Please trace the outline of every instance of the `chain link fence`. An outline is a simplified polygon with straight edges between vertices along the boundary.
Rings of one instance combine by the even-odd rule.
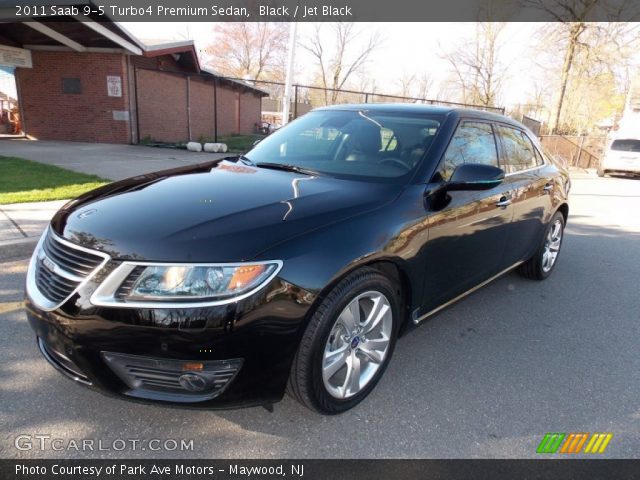
[[[397,95],[374,92],[340,89],[333,89],[307,85],[296,84],[292,86],[292,97],[290,111],[290,121],[308,112],[314,108],[331,105],[351,103],[413,103],[454,107],[479,109],[504,114],[505,110],[503,107],[492,107],[424,98]],[[270,97],[263,99],[262,107],[262,120],[265,124],[276,126],[282,124],[282,102],[285,84],[280,82],[266,81],[251,81],[235,78],[229,80],[241,81],[252,85],[268,93]]]

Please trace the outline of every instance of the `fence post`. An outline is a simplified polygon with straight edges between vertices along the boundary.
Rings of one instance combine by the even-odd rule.
[[[584,135],[580,137],[580,142],[578,151],[577,166],[580,167],[581,165],[581,159],[583,151],[584,139],[585,138]]]
[[[365,92],[365,98],[364,103],[368,103],[369,97],[369,93]]]
[[[294,106],[293,117],[295,120],[298,116],[298,84],[294,85]]]

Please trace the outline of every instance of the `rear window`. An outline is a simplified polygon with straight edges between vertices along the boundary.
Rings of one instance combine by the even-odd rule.
[[[632,152],[640,153],[640,140],[634,139],[620,139],[614,141],[611,146],[611,150],[617,151],[621,151]]]

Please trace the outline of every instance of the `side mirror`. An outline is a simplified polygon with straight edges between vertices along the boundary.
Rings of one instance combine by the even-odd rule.
[[[505,174],[503,170],[495,166],[482,164],[464,164],[457,167],[454,171],[449,181],[445,186],[446,190],[450,191],[459,190],[488,190],[500,185],[504,179]]]

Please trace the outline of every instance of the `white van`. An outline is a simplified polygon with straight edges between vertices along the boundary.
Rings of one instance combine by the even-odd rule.
[[[640,138],[618,137],[612,141],[601,160],[600,165],[597,172],[600,177],[610,173],[640,176]]]

